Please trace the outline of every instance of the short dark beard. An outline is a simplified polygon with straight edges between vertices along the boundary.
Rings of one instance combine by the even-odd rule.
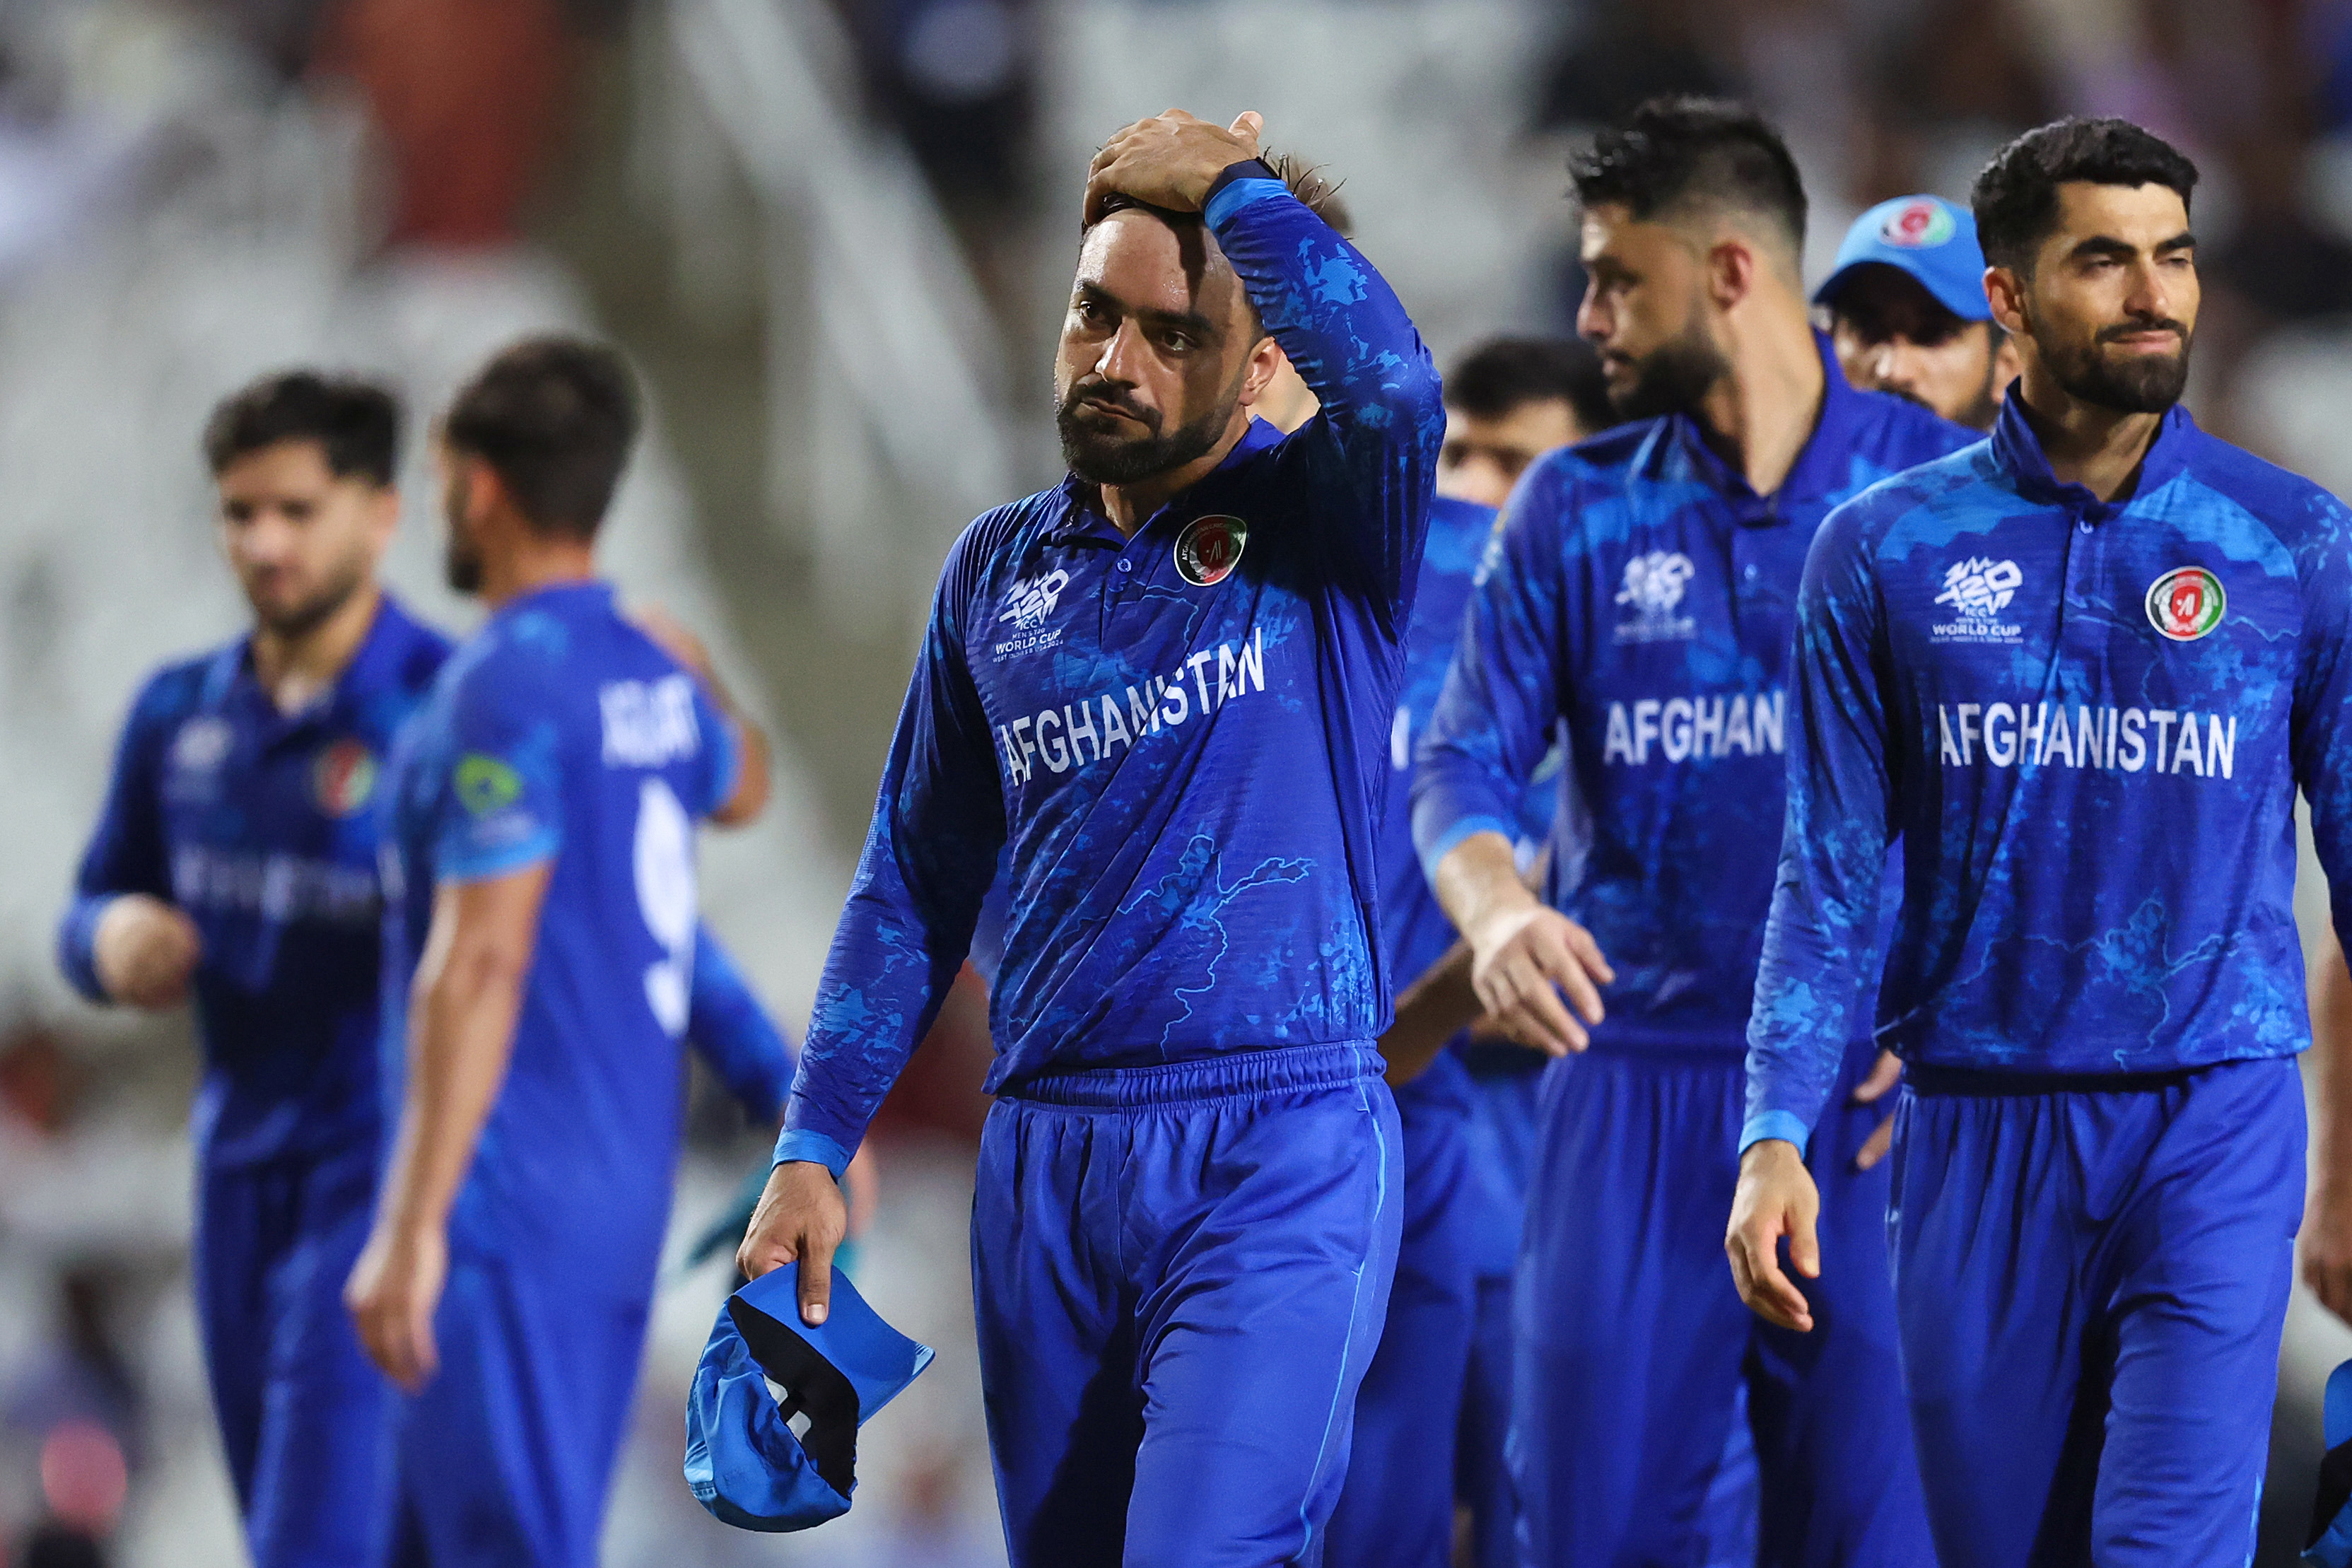
[[[1707,393],[1731,373],[1727,358],[1706,335],[1696,312],[1684,332],[1634,362],[1634,381],[1621,392],[1612,386],[1608,394],[1612,409],[1622,419],[1633,420],[1695,412]]]
[[[1061,401],[1056,412],[1057,431],[1066,464],[1080,479],[1099,486],[1118,487],[1140,483],[1184,467],[1213,450],[1231,422],[1239,397],[1240,376],[1218,406],[1171,432],[1162,433],[1158,411],[1137,406],[1099,379],[1079,381]],[[1081,423],[1081,401],[1089,398],[1117,405],[1143,423],[1149,434],[1127,439],[1110,438]]]
[[[481,592],[486,569],[479,548],[467,537],[461,518],[460,501],[464,492],[462,483],[453,475],[444,495],[446,533],[443,562],[445,580],[453,591],[470,597]]]
[[[2053,377],[2062,390],[2080,403],[2123,414],[2161,414],[2179,403],[2187,384],[2191,341],[2189,332],[2178,321],[2135,321],[2102,330],[2086,350],[2053,352],[2053,346],[2036,339]],[[2139,355],[2119,364],[2099,353],[2098,345],[2124,333],[2144,331],[2152,328],[2168,328],[2179,333],[2181,344],[2176,354],[2160,357]]]
[[[329,582],[320,592],[289,610],[272,613],[257,603],[251,603],[258,624],[276,637],[290,642],[303,638],[341,610],[364,585],[369,573],[364,563],[354,562],[344,574]]]

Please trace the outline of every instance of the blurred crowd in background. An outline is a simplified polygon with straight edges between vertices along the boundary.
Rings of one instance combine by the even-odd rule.
[[[2190,404],[2204,424],[2344,491],[2351,486],[2352,0],[0,0],[0,1553],[27,1568],[240,1562],[228,1490],[213,1449],[186,1285],[188,1030],[102,1016],[72,1002],[49,968],[48,939],[125,701],[146,668],[237,631],[241,607],[211,551],[197,427],[210,402],[257,372],[309,360],[389,377],[425,410],[478,353],[534,325],[592,329],[630,351],[658,414],[609,535],[621,584],[698,620],[782,742],[782,824],[712,858],[709,914],[796,1030],[860,839],[921,609],[947,541],[977,510],[1055,478],[1047,381],[1087,153],[1118,123],[1177,103],[1214,117],[1264,110],[1269,144],[1326,163],[1442,362],[1487,332],[1570,331],[1580,286],[1562,158],[1584,128],[1661,90],[1745,95],[1785,129],[1812,195],[1815,276],[1864,206],[1913,190],[1958,197],[1994,146],[2062,112],[2125,114],[2189,150],[2204,171],[2195,209],[2208,295]],[[962,1236],[986,1044],[983,995],[972,976],[878,1126],[884,1203],[856,1268],[867,1296],[941,1352],[938,1370],[869,1433],[856,1512],[814,1535],[775,1542],[729,1533],[698,1512],[677,1478],[682,1387],[726,1280],[682,1268],[657,1311],[636,1433],[607,1536],[609,1563],[963,1564],[1001,1562],[973,1375]],[[2317,1373],[2344,1352],[2299,1306],[2273,1479],[2284,1543],[2310,1493]],[[699,1229],[769,1141],[702,1093],[676,1228]],[[436,584],[430,491],[416,456],[395,584],[453,628],[465,614]]]

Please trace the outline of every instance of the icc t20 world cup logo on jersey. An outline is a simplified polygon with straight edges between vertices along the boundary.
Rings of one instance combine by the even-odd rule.
[[[1248,534],[1246,522],[1235,516],[1210,515],[1195,519],[1181,531],[1174,547],[1174,562],[1183,579],[1196,586],[1214,586],[1230,575],[1243,555]]]
[[[2017,643],[2021,639],[2022,625],[2002,622],[2000,615],[2014,599],[2023,582],[2023,572],[2014,561],[1972,556],[1952,563],[1944,574],[1942,591],[1935,596],[1935,604],[1950,606],[1950,618],[1930,625],[1930,638],[1935,642]]]
[[[1619,624],[1614,639],[1620,643],[1687,639],[1696,635],[1695,618],[1675,615],[1696,570],[1689,556],[1680,552],[1656,551],[1636,555],[1626,563],[1622,587],[1613,599],[1617,605],[1633,607],[1636,618]]]
[[[2217,627],[2225,611],[2226,596],[2219,578],[2202,567],[2176,568],[2159,576],[2150,585],[2145,601],[2147,616],[2157,630],[2168,639],[2181,642],[2198,640]]]

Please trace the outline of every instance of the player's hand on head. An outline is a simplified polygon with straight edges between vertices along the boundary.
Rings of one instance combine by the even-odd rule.
[[[1903,1068],[1902,1060],[1890,1051],[1882,1050],[1863,1083],[1857,1086],[1851,1097],[1854,1104],[1875,1105],[1900,1084]],[[1894,1132],[1894,1115],[1891,1110],[1882,1118],[1855,1157],[1855,1168],[1866,1171],[1879,1163],[1890,1150]]]
[[[1741,1158],[1739,1176],[1726,1239],[1727,1253],[1741,1300],[1759,1315],[1775,1325],[1807,1332],[1814,1326],[1809,1301],[1780,1263],[1780,1244],[1787,1240],[1790,1268],[1805,1279],[1817,1279],[1821,1271],[1816,1225],[1820,1207],[1818,1189],[1797,1147],[1784,1140],[1766,1139],[1750,1145]]]
[[[1226,167],[1258,157],[1262,116],[1246,110],[1227,126],[1219,126],[1175,108],[1120,129],[1102,146],[1090,165],[1084,209],[1085,222],[1091,224],[1102,216],[1111,198],[1117,195],[1171,211],[1193,212],[1202,209],[1211,186]]]
[[[446,1232],[440,1226],[400,1227],[379,1225],[371,1235],[345,1285],[344,1298],[367,1355],[392,1381],[412,1393],[423,1387],[437,1371],[437,1350],[433,1322],[447,1276]]]
[[[1480,1003],[1496,1029],[1523,1045],[1556,1057],[1580,1051],[1589,1044],[1589,1026],[1600,1024],[1606,1015],[1599,987],[1613,981],[1615,975],[1591,933],[1572,920],[1540,903],[1529,902],[1502,913],[1471,937],[1474,952],[1473,983]]]
[[[193,921],[178,908],[146,894],[130,894],[112,899],[100,918],[92,937],[96,971],[109,996],[119,1003],[146,1010],[173,1007],[186,999],[193,973],[202,955],[202,940]]]
[[[738,1268],[748,1279],[759,1278],[787,1263],[799,1262],[798,1295],[803,1321],[814,1326],[824,1322],[829,1310],[831,1261],[848,1231],[848,1210],[840,1187],[826,1166],[810,1162],[788,1161],[773,1168],[737,1255]]]

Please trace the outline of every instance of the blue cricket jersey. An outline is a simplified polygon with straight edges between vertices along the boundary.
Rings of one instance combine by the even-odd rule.
[[[1156,1064],[1263,1047],[1374,1040],[1389,1018],[1389,977],[1381,952],[1377,841],[1393,706],[1443,422],[1437,374],[1405,310],[1364,258],[1253,163],[1225,172],[1203,216],[1269,330],[1321,403],[1321,413],[1287,438],[1255,422],[1220,468],[1123,537],[1078,479],[980,518],[951,549],[882,780],[876,814],[822,980],[777,1158],[819,1160],[839,1172],[959,971],[1002,846],[1009,847],[1005,950],[992,996],[992,1091],[1058,1070]]]
[[[1415,841],[1428,870],[1473,832],[1517,833],[1522,791],[1564,720],[1571,784],[1590,839],[1580,878],[1573,876],[1576,823],[1557,825],[1546,900],[1590,930],[1617,974],[1591,1048],[1737,1058],[1740,1052],[1772,886],[1785,795],[1788,689],[1798,587],[1808,545],[1831,508],[1885,477],[1953,450],[1975,437],[1906,401],[1850,387],[1823,339],[1824,398],[1814,430],[1778,492],[1762,498],[1707,445],[1698,423],[1682,415],[1629,425],[1539,459],[1522,479],[1505,510],[1500,563],[1474,595],[1458,652],[1422,748],[1413,789]]]
[[[1410,795],[1416,739],[1425,731],[1461,637],[1465,611],[1483,572],[1496,560],[1497,515],[1491,508],[1440,497],[1434,503],[1419,574],[1390,741],[1390,798],[1381,822],[1381,867],[1383,939],[1394,984],[1408,985],[1443,957],[1456,938],[1454,928],[1429,886],[1412,846]],[[1550,832],[1559,796],[1559,755],[1547,756],[1523,793],[1512,837],[1522,846],[1540,845]],[[1400,1093],[1400,1098],[1441,1099],[1468,1107],[1467,1064],[1451,1047]],[[1544,1059],[1515,1046],[1486,1054],[1523,1059],[1532,1068]]]
[[[137,697],[121,735],[109,793],[58,935],[60,967],[83,995],[104,1002],[91,946],[98,919],[113,897],[138,892],[173,902],[194,921],[203,945],[192,988],[205,1060],[192,1124],[202,1160],[220,1168],[374,1141],[381,1118],[375,1086],[380,909],[373,795],[394,733],[423,700],[449,645],[385,595],[351,664],[318,701],[284,714],[253,676],[247,637],[154,674]]]
[[[463,1255],[594,1264],[595,1276],[635,1289],[652,1276],[667,1213],[682,1110],[680,1041],[688,1021],[698,929],[693,824],[722,804],[734,786],[738,752],[731,731],[699,683],[619,613],[609,584],[587,581],[542,588],[507,604],[451,657],[393,757],[386,803],[383,1026],[389,1098],[402,1081],[410,978],[429,927],[436,886],[488,879],[553,862],[505,1080],[451,1215],[451,1247]]]
[[[2297,1052],[2309,1040],[2301,952],[2293,910],[2295,787],[2307,795],[2339,932],[2352,922],[2352,515],[2319,488],[2200,431],[2184,409],[2167,414],[2130,498],[2112,504],[2055,479],[2014,395],[1990,439],[1875,489],[1833,514],[1815,543],[1803,581],[1786,834],[1750,1031],[1748,1142],[1780,1136],[1801,1143],[1828,1095],[1841,1042],[1866,1026],[1874,978],[1879,1038],[1913,1064],[2042,1074],[2137,1074]],[[1900,833],[1903,900],[1880,977],[1876,868]]]

